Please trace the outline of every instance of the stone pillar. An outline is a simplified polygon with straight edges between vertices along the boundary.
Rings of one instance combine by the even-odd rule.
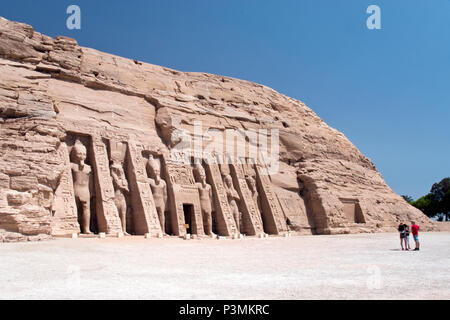
[[[105,143],[102,141],[101,137],[93,136],[92,141],[93,150],[92,163],[95,170],[95,176],[97,211],[96,210],[99,232],[105,232],[109,234],[120,232],[122,231],[121,224],[117,209],[114,203],[115,196],[109,168],[109,159]]]
[[[238,183],[237,190],[241,199],[241,204],[240,208],[242,212],[243,216],[243,224],[245,228],[245,232],[249,235],[253,236],[259,234],[264,233],[264,230],[261,218],[257,209],[250,190],[247,183],[243,166],[240,164],[231,164],[231,172],[233,176],[237,179]]]
[[[225,187],[224,186],[220,168],[218,164],[206,164],[206,171],[210,178],[211,183],[215,200],[216,210],[216,228],[219,235],[224,236],[230,236],[237,233],[237,229],[235,221],[228,204],[228,201]]]
[[[129,172],[131,199],[133,210],[133,220],[135,233],[139,235],[144,235],[148,233],[152,235],[158,235],[162,232],[154,201],[146,172],[146,162],[142,155],[143,148],[136,145],[132,142],[129,142],[128,154],[129,158]]]
[[[264,222],[265,231],[271,234],[278,234],[281,232],[288,231],[288,229],[284,215],[277,197],[272,188],[271,183],[267,174],[262,174],[262,170],[265,168],[261,168],[257,165],[255,165],[256,176],[258,187],[261,191],[260,193],[262,210],[261,214]]]
[[[55,192],[54,201],[52,210],[54,215],[51,224],[52,235],[57,236],[68,235],[80,232],[80,227],[78,221],[78,215],[74,192],[72,174],[70,164],[70,159],[66,143],[61,143],[57,152],[64,166],[64,170],[60,180],[59,185]]]

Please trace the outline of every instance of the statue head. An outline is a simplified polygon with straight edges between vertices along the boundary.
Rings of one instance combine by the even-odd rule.
[[[253,176],[247,175],[246,178],[247,183],[251,191],[254,192],[257,190],[256,187],[256,182]]]
[[[228,176],[225,176],[224,181],[226,185],[228,188],[232,188],[233,186],[232,177],[230,175],[226,175]]]
[[[202,165],[198,164],[195,167],[195,171],[198,178],[202,183],[206,178],[206,174],[204,169]]]
[[[72,155],[73,159],[77,162],[82,162],[86,160],[86,156],[87,152],[86,147],[78,140],[76,140],[72,150]]]
[[[155,159],[154,159],[153,155],[150,155],[148,162],[148,166],[150,170],[150,174],[154,175],[155,179],[156,177],[160,177],[160,170],[161,172],[160,166],[160,162]]]
[[[153,167],[153,172],[155,177],[160,177],[160,170],[159,166],[154,168]]]

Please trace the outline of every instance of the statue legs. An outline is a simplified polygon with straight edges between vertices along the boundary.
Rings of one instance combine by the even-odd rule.
[[[119,215],[121,222],[123,233],[126,235],[128,235],[127,230],[127,224],[126,217],[127,219],[127,214],[129,211],[126,207],[123,207],[119,208]]]
[[[80,201],[82,211],[81,216],[80,223],[81,221],[81,230],[82,234],[92,234],[92,232],[90,230],[90,220],[91,216],[90,209],[90,203],[85,201]]]
[[[204,228],[206,236],[207,235],[212,236],[214,235],[212,231],[212,217],[211,212],[209,212],[202,210],[203,220]]]
[[[127,230],[127,213],[129,213],[129,209],[127,204],[127,200],[125,196],[122,192],[118,191],[117,190],[114,201],[118,211],[119,216],[121,223],[122,230],[125,235],[128,235]]]
[[[161,226],[162,232],[164,234],[166,234],[165,229],[165,213],[162,207],[156,207],[159,218]]]

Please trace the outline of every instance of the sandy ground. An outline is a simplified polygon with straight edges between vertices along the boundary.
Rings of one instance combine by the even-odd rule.
[[[334,299],[450,299],[450,232],[421,234],[422,250],[418,252],[400,251],[397,234],[368,234],[333,236],[314,236],[282,238],[231,240],[185,240],[175,238],[146,240],[140,237],[120,239],[65,239],[36,243],[0,244],[0,299]]]

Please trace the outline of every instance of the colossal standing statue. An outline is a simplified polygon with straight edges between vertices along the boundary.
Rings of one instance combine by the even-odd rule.
[[[201,209],[202,211],[203,222],[205,234],[210,236],[214,236],[214,233],[212,231],[212,209],[213,197],[211,185],[207,184],[205,171],[201,165],[196,165],[195,169],[198,178],[200,182],[196,183],[199,192]]]
[[[72,159],[71,168],[74,185],[74,190],[77,206],[80,226],[81,226],[81,234],[91,234],[90,227],[90,221],[91,215],[90,208],[91,196],[90,186],[92,186],[92,176],[91,167],[85,163],[87,150],[85,146],[78,140],[77,140],[72,150]]]
[[[150,178],[149,181],[155,203],[156,208],[159,218],[163,234],[165,234],[165,210],[167,199],[167,190],[166,183],[160,176],[161,173],[160,168],[160,163],[156,160],[155,160],[151,154],[147,165],[150,172],[155,179]]]

